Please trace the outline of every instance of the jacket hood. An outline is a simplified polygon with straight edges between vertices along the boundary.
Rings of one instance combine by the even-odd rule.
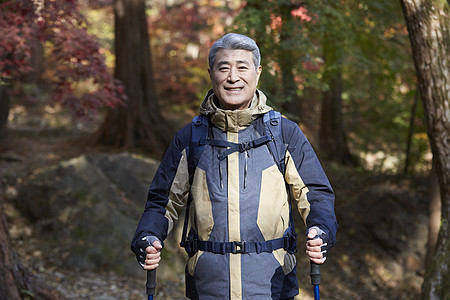
[[[211,88],[206,95],[200,107],[200,114],[210,116],[211,122],[219,128],[224,131],[238,132],[246,127],[259,116],[273,109],[266,104],[267,98],[262,91],[257,89],[251,103],[249,108],[240,110],[227,110],[219,107],[219,103],[212,89]]]

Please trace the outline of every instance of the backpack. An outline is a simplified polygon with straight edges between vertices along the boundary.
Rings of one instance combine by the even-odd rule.
[[[286,167],[285,164],[285,155],[287,147],[283,140],[281,124],[281,113],[277,111],[271,110],[262,116],[263,129],[262,136],[252,141],[241,143],[236,143],[220,140],[214,140],[208,139],[208,133],[211,127],[209,117],[204,115],[199,115],[194,118],[191,124],[191,138],[189,147],[188,160],[189,183],[192,186],[195,170],[205,145],[209,145],[217,147],[228,148],[218,158],[223,159],[230,154],[237,151],[241,152],[261,146],[266,145],[274,160],[280,172],[284,175]],[[196,233],[191,229],[190,234],[186,236],[188,224],[190,202],[192,201],[191,193],[189,193],[185,216],[182,238],[180,245],[185,248],[186,252],[191,256],[197,252],[197,250],[209,251],[223,254],[228,252],[235,253],[245,253],[240,251],[243,246],[236,242],[215,242],[212,246],[206,242],[196,240]],[[278,248],[285,248],[290,254],[296,251],[296,235],[293,223],[290,200],[289,205],[290,219],[289,226],[282,239],[277,239],[272,246],[271,241],[258,242],[253,252],[264,251],[270,252]],[[208,250],[198,249],[198,243],[203,243]],[[289,189],[286,182],[286,187],[290,199]]]

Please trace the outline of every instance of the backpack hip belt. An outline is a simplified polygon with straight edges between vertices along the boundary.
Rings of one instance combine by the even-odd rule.
[[[221,242],[207,241],[200,241],[195,239],[187,240],[186,243],[185,248],[190,250],[189,254],[193,255],[198,251],[211,252],[217,254],[224,254],[228,253],[237,254],[259,253],[266,252],[272,252],[275,250],[283,248],[287,251],[292,245],[292,239],[287,235],[280,238],[260,242],[246,241]]]

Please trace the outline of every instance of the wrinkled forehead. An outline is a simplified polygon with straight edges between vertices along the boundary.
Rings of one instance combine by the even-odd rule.
[[[220,49],[216,54],[215,62],[214,63],[214,67],[218,67],[225,64],[233,65],[238,64],[244,64],[250,66],[248,67],[253,67],[254,65],[253,57],[253,53],[250,51],[242,49]]]

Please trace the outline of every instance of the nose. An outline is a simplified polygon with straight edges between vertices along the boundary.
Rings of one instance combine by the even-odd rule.
[[[239,76],[238,72],[236,68],[232,67],[229,72],[227,80],[230,82],[234,82],[233,83],[239,80]]]

